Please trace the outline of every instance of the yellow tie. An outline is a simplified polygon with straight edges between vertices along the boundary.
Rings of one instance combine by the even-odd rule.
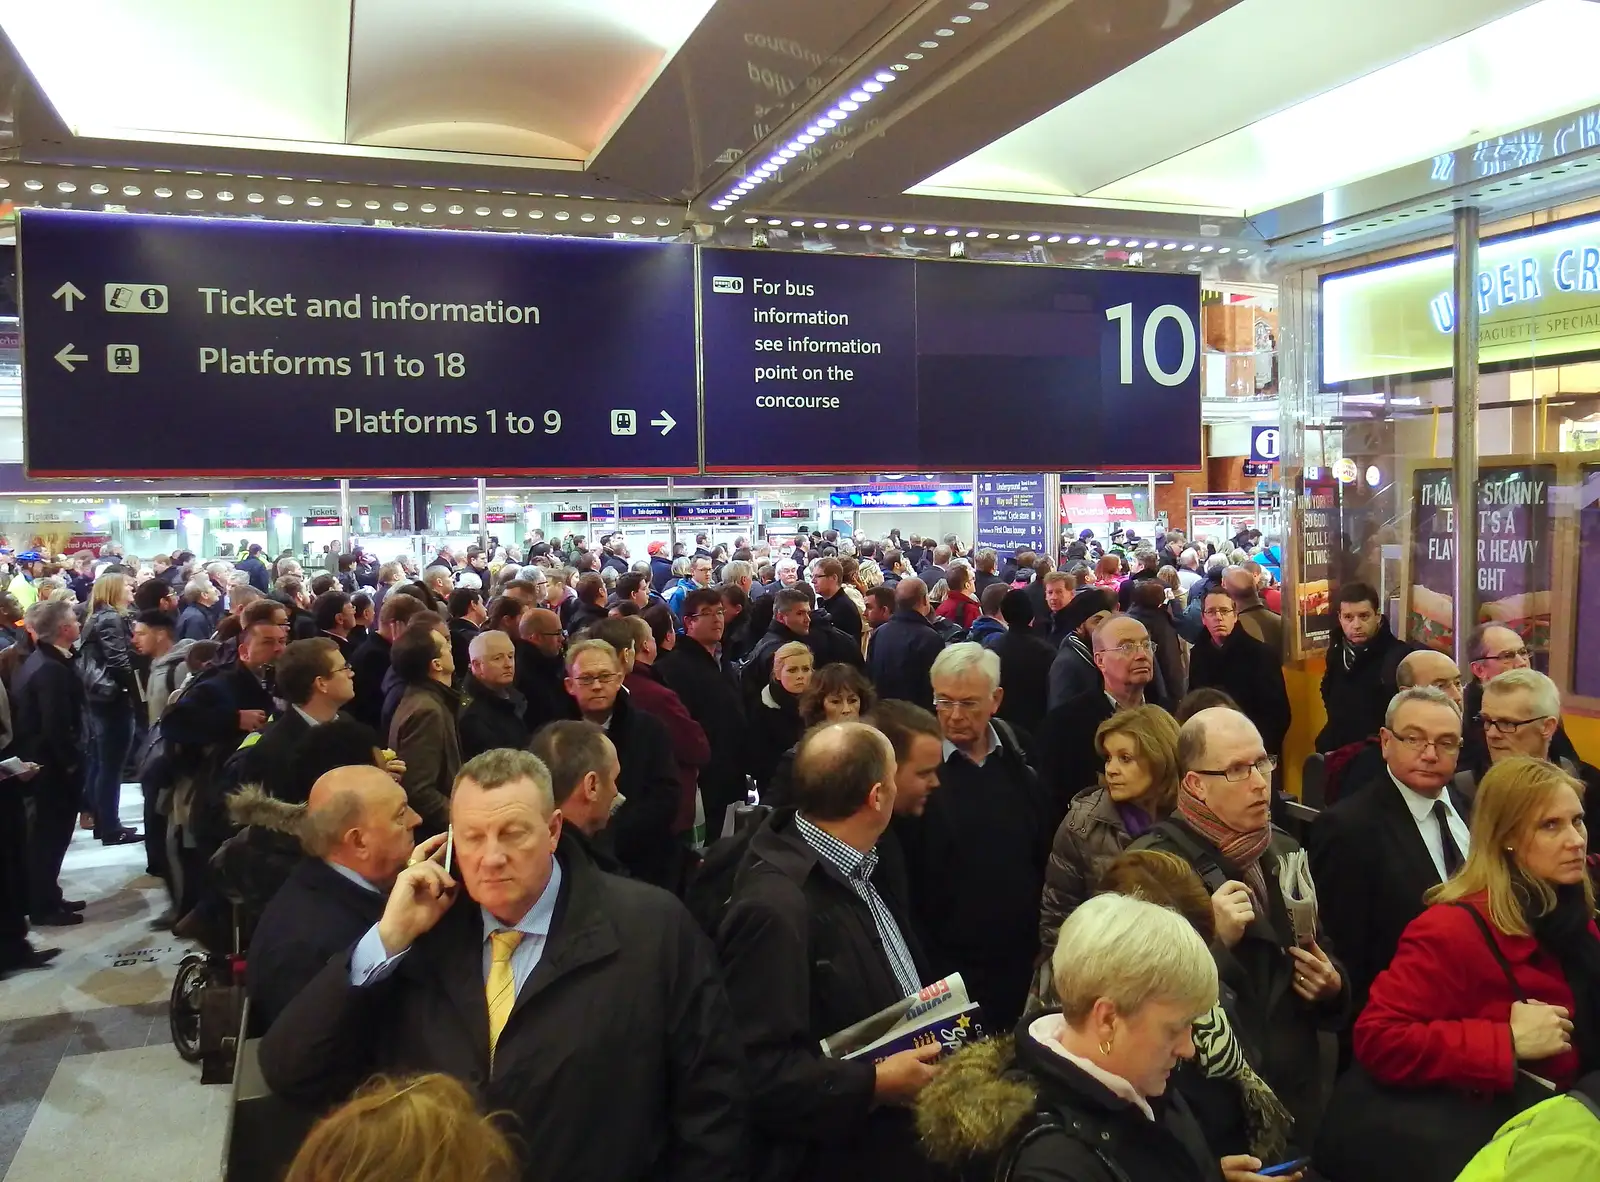
[[[497,1042],[512,1011],[516,997],[515,981],[510,958],[525,934],[517,930],[499,930],[491,933],[491,962],[486,985],[489,1027],[489,1042],[492,1062]]]

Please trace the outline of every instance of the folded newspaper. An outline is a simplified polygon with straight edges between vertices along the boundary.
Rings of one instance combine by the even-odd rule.
[[[1316,938],[1318,909],[1315,888],[1311,875],[1308,857],[1304,851],[1297,850],[1283,856],[1279,863],[1280,890],[1293,926],[1296,944],[1302,948],[1310,948]]]
[[[901,1051],[937,1044],[946,1055],[970,1042],[986,1038],[979,1006],[969,998],[959,972],[941,980],[820,1041],[824,1056],[839,1059],[864,1058],[875,1064]]]

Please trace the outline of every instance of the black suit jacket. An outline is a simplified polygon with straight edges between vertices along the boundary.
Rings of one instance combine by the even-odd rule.
[[[309,795],[311,783],[300,783],[297,775],[296,758],[300,747],[313,728],[292,706],[277,715],[265,729],[243,738],[238,750],[229,757],[224,767],[224,776],[228,788],[246,784],[258,784],[273,798],[290,803],[304,803]]]
[[[480,908],[464,893],[434,929],[420,938],[388,979],[363,989],[350,986],[348,953],[333,959],[287,1007],[261,1042],[260,1065],[269,1087],[292,1100],[320,1104],[338,1102],[373,1071],[447,1073],[469,1086],[485,1111],[507,1111],[518,1120],[525,1181],[603,1179],[619,1182],[743,1182],[747,1179],[742,1062],[729,1008],[710,945],[682,904],[658,889],[603,873],[563,840],[557,852],[564,875],[548,941],[536,968],[520,990],[491,1062],[482,950],[485,939]]]
[[[1308,848],[1322,923],[1347,972],[1356,1011],[1364,1006],[1373,979],[1391,962],[1405,927],[1424,910],[1423,894],[1441,880],[1416,822],[1384,765],[1376,777],[1321,813],[1310,828]],[[1470,803],[1451,786],[1446,789],[1458,814],[1470,821]]]
[[[747,733],[744,701],[735,679],[702,645],[686,636],[670,651],[659,656],[656,666],[665,684],[679,696],[689,714],[705,731],[711,752],[710,762],[700,771],[699,784],[709,831],[719,833],[727,805],[745,801]]]
[[[43,797],[61,794],[75,796],[80,790],[84,769],[84,692],[74,662],[50,644],[40,644],[21,665],[12,681],[11,696],[16,753],[20,758],[40,764],[41,772],[25,787],[28,794]]]
[[[264,910],[250,942],[246,981],[250,1002],[252,1037],[264,1033],[294,998],[333,959],[350,948],[382,916],[387,894],[362,888],[319,859],[309,857],[298,864]]]
[[[374,630],[354,651],[349,659],[353,671],[355,696],[345,709],[348,714],[385,734],[382,724],[382,711],[384,700],[383,682],[391,666],[391,642]]]

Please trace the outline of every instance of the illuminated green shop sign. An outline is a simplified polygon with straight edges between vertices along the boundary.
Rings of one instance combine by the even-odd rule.
[[[1475,289],[1479,316],[1480,365],[1487,367],[1600,352],[1600,219],[1591,218],[1483,241]],[[1457,318],[1453,289],[1453,252],[1443,251],[1324,277],[1321,284],[1323,383],[1333,385],[1377,377],[1445,372],[1451,367],[1452,337]]]

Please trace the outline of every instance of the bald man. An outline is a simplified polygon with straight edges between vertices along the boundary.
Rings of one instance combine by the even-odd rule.
[[[564,656],[565,636],[560,616],[548,608],[531,608],[520,619],[514,684],[527,700],[526,719],[530,732],[554,719],[569,717],[569,703],[564,684],[566,673]]]
[[[351,947],[382,915],[389,889],[414,852],[412,832],[421,819],[408,805],[406,792],[389,774],[375,766],[347,766],[327,772],[314,783],[298,825],[298,837],[308,857],[295,868],[266,908],[252,938],[247,968],[253,1036],[259,1036],[332,957]],[[422,846],[423,857],[445,839],[442,834]]]
[[[1265,644],[1282,660],[1283,646],[1281,617],[1269,609],[1261,599],[1255,575],[1241,567],[1228,567],[1223,574],[1222,585],[1234,602],[1238,619],[1238,625],[1248,635]]]

